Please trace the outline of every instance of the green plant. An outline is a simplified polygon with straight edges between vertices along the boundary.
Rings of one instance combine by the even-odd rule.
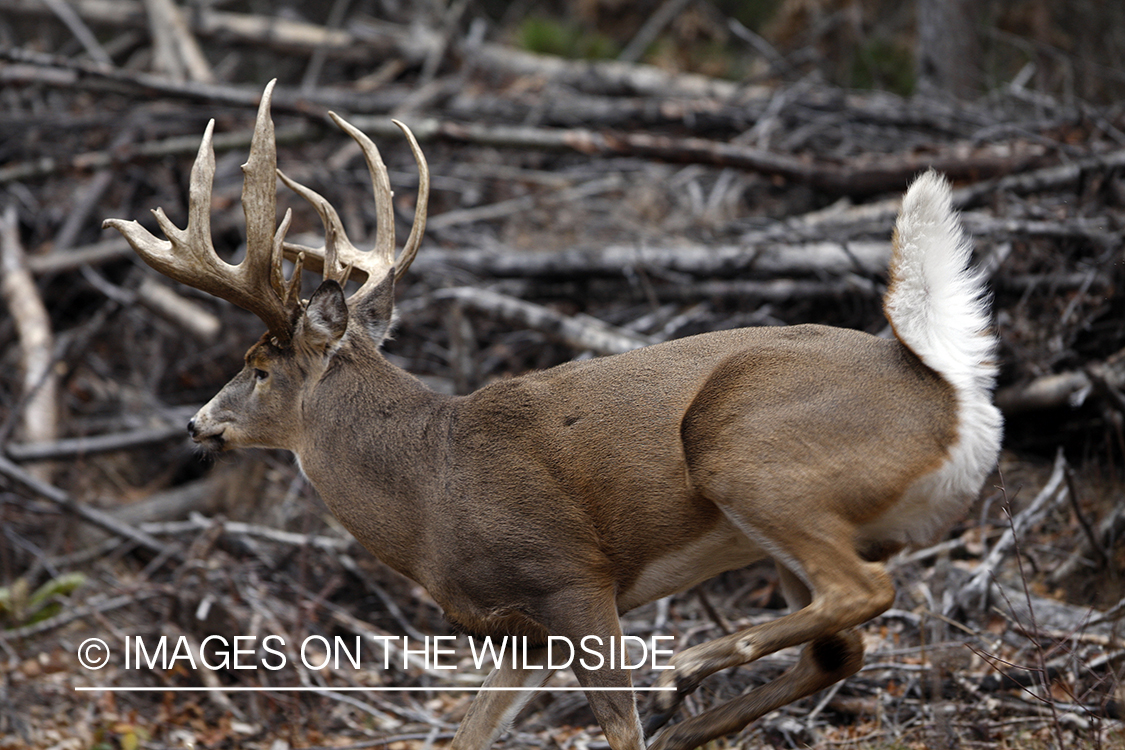
[[[518,45],[529,51],[575,59],[607,59],[615,57],[618,52],[617,45],[609,38],[601,34],[584,29],[578,23],[537,16],[532,16],[524,20],[517,31]]]
[[[913,93],[915,85],[914,59],[911,50],[903,44],[875,37],[860,45],[853,56],[851,71],[851,87],[867,89],[883,89],[906,97]]]
[[[59,597],[66,597],[86,582],[85,574],[76,572],[59,575],[47,581],[32,592],[27,578],[19,578],[10,586],[0,588],[0,619],[9,627],[31,624],[44,620],[58,613],[62,607]]]

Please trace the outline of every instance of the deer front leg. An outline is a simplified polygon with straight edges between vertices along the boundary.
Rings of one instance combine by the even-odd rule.
[[[518,667],[506,658],[487,676],[484,684],[485,688],[526,688],[526,690],[482,690],[472,702],[456,733],[451,746],[452,750],[487,750],[501,733],[509,727],[521,709],[530,701],[536,690],[544,685],[556,670],[547,668],[547,648],[534,648],[521,655]]]
[[[614,595],[611,590],[595,592],[573,592],[557,599],[551,632],[565,637],[576,647],[577,653],[571,667],[580,685],[584,688],[589,704],[612,750],[644,750],[644,737],[632,687],[631,671],[619,667],[624,663],[622,633]]]

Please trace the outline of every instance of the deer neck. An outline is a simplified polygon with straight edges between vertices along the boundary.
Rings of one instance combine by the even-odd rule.
[[[329,508],[362,545],[394,569],[416,580],[425,542],[420,531],[426,528],[426,501],[440,485],[450,416],[449,397],[432,392],[413,376],[387,362],[378,352],[351,354],[357,360],[328,370],[303,401],[303,446],[296,452],[300,466]]]

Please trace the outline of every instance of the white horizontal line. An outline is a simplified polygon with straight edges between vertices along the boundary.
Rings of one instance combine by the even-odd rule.
[[[316,687],[309,686],[273,687],[240,686],[224,687],[155,687],[133,686],[100,686],[86,687],[78,686],[73,689],[79,692],[101,691],[108,692],[424,692],[475,691],[482,692],[525,691],[548,692],[596,692],[619,691],[643,692],[676,690],[676,686],[664,687],[546,687],[542,688],[477,686],[469,687],[448,686],[434,687]]]

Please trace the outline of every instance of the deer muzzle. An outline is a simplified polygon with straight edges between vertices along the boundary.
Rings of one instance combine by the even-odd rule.
[[[217,452],[224,450],[226,443],[224,435],[224,429],[222,425],[210,426],[205,419],[201,420],[199,413],[188,422],[187,429],[189,434],[193,440],[208,451]]]

